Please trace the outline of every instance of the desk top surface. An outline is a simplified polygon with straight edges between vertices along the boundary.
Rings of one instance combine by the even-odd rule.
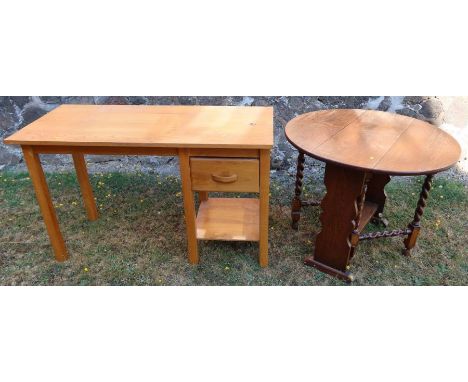
[[[416,119],[392,113],[378,111],[349,109],[335,109],[308,113],[296,117],[287,124],[285,132],[288,139],[294,146],[313,157],[323,161],[343,165],[360,170],[398,175],[413,175],[434,173],[445,170],[455,165],[461,155],[461,148],[457,141],[447,133],[433,125]]]
[[[114,146],[137,147],[181,147],[270,149],[273,145],[273,107],[198,106],[94,105],[62,105],[3,140],[7,144],[74,146]]]

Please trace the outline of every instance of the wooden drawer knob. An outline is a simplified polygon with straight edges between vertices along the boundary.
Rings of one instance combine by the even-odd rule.
[[[231,183],[236,182],[238,178],[237,174],[227,175],[222,175],[212,174],[212,178],[215,182],[222,183]]]

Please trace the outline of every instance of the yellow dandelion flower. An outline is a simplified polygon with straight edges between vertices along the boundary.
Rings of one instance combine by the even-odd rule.
[[[88,272],[89,270],[86,266],[84,269],[84,272]]]

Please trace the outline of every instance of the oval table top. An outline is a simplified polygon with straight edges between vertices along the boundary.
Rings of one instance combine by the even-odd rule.
[[[352,109],[334,109],[312,112],[297,116],[286,125],[285,132],[288,141],[299,150],[319,160],[370,172],[383,173],[391,175],[410,175],[433,174],[447,169],[454,166],[459,159],[461,151],[460,145],[452,136],[435,126],[417,119],[392,113],[372,110]]]

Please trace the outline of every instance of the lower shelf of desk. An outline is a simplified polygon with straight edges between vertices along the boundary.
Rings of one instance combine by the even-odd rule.
[[[258,199],[250,198],[211,198],[201,203],[198,212],[196,222],[197,239],[204,240],[250,241],[259,241],[259,214],[260,204]]]

